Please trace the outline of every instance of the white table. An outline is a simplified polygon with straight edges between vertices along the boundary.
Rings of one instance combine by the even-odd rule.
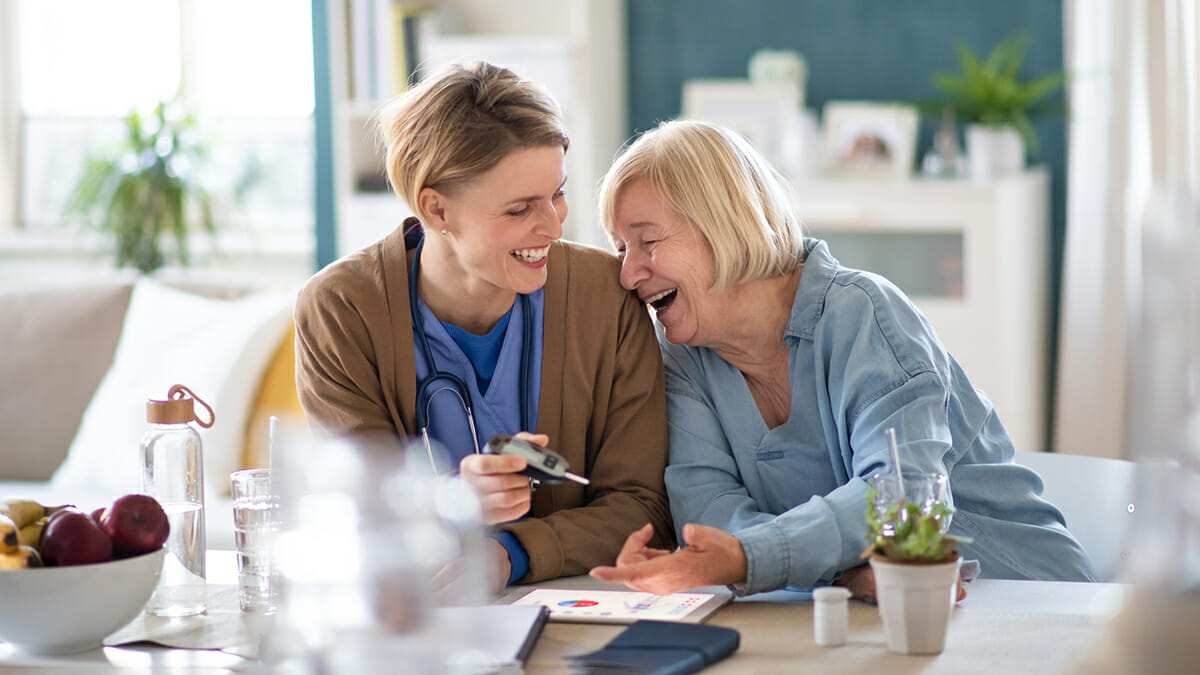
[[[1130,586],[1113,584],[976,580],[968,585],[968,596],[952,614],[945,651],[935,656],[905,656],[888,652],[877,608],[858,602],[850,602],[848,643],[840,647],[818,647],[813,641],[812,606],[807,595],[782,591],[739,599],[718,611],[707,623],[739,630],[742,644],[736,653],[705,671],[713,673],[781,672],[796,673],[935,673],[1060,672],[1093,647],[1104,624],[1130,593]],[[23,655],[0,641],[0,673],[25,667],[83,673],[110,672],[116,670],[223,673],[254,671],[257,661],[217,650],[176,649],[146,644],[105,648],[63,657],[38,657]],[[528,662],[526,673],[568,673],[567,657],[598,649],[623,630],[624,626],[551,622],[546,626]],[[231,551],[209,551],[210,615],[237,614],[235,557]],[[568,588],[618,588],[583,576],[556,580],[535,587]],[[512,587],[503,597],[510,600],[529,591],[532,587]],[[210,619],[203,616],[175,620],[199,625]]]
[[[781,591],[739,599],[718,611],[706,623],[738,630],[742,640],[737,652],[707,669],[706,673],[891,673],[1060,673],[1089,651],[1104,625],[1128,595],[1131,587],[1115,584],[989,580],[977,580],[967,585],[968,597],[959,603],[952,616],[944,652],[931,656],[912,656],[889,653],[877,607],[854,601],[850,602],[848,643],[840,647],[819,647],[814,643],[811,601],[806,594]],[[566,657],[597,650],[623,630],[624,626],[548,623],[527,664],[527,673],[566,672]],[[576,577],[539,585],[563,588],[610,588],[586,577]]]

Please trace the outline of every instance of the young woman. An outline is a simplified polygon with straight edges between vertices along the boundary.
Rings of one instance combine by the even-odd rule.
[[[486,525],[495,525],[490,553],[495,582],[529,582],[579,573],[614,560],[626,536],[647,522],[662,534],[657,544],[672,545],[663,477],[666,458],[665,405],[660,353],[646,309],[618,284],[619,262],[610,254],[559,240],[567,210],[564,159],[569,143],[555,102],[538,87],[506,69],[486,63],[451,66],[409,90],[381,113],[389,181],[417,216],[380,241],[342,259],[315,275],[299,296],[296,308],[298,392],[306,414],[313,426],[342,433],[385,431],[443,445],[454,465],[435,467],[441,473],[455,468],[481,495]],[[531,486],[522,457],[478,454],[493,434],[520,434],[563,454],[573,470],[591,482]]]

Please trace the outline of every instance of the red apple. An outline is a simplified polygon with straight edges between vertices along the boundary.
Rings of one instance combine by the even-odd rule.
[[[91,512],[90,515],[91,518],[99,527],[101,519],[101,516],[105,510],[105,507],[99,507]]]
[[[106,561],[112,558],[113,550],[112,541],[86,513],[73,509],[57,512],[48,520],[44,530],[40,550],[45,565],[57,565],[61,566],[86,564]]]
[[[121,556],[135,555],[152,551],[161,547],[167,539],[169,532],[169,524],[167,516],[161,505],[152,497],[142,494],[129,494],[119,498],[103,511],[99,517],[100,527],[112,540],[115,553]]]

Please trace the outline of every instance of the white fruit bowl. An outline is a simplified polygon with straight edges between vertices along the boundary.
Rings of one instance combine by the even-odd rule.
[[[154,552],[124,559],[85,565],[7,570],[0,570],[0,639],[23,651],[38,654],[64,654],[80,652],[100,647],[103,640],[138,616],[155,589],[161,570],[165,548]]]

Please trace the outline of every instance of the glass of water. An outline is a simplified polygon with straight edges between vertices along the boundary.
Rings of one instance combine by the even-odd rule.
[[[279,591],[279,572],[272,558],[275,539],[280,528],[279,508],[280,502],[277,492],[273,488],[271,469],[259,468],[233,472],[231,476],[239,587],[239,604],[243,611],[272,615],[278,607]]]
[[[872,475],[869,479],[869,484],[876,489],[875,504],[881,514],[886,513],[890,507],[905,502],[918,505],[921,514],[929,513],[935,504],[940,504],[953,509],[953,502],[948,475],[944,473],[917,472],[905,470],[901,473],[903,481],[899,481],[893,472],[880,472]],[[944,534],[949,528],[951,516],[940,520],[941,530]],[[884,524],[885,535],[891,528],[889,522]],[[903,521],[906,513],[901,509],[899,516]]]

